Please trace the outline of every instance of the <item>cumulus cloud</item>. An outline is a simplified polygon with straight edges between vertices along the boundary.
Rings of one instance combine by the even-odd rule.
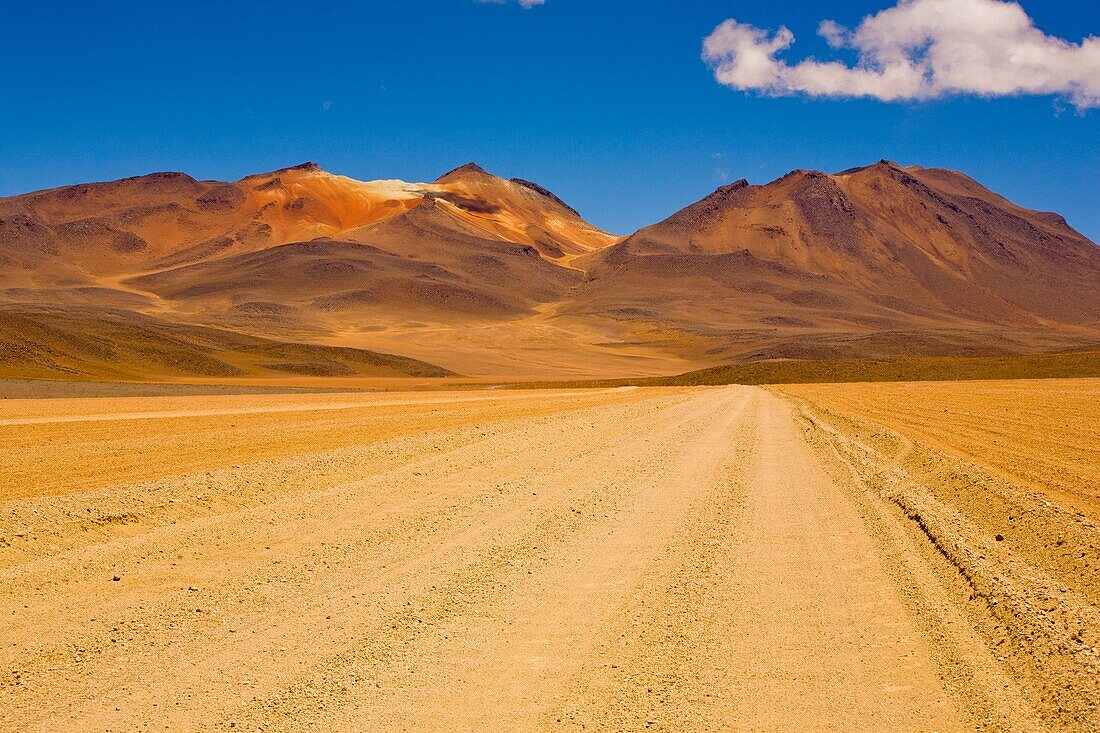
[[[518,0],[519,4],[525,9],[528,9],[545,4],[546,0]],[[477,0],[482,3],[503,4],[510,0]]]
[[[1018,3],[1001,0],[900,0],[897,5],[865,18],[854,30],[827,19],[821,23],[818,32],[833,48],[855,51],[858,59],[853,65],[837,60],[806,59],[793,64],[777,57],[795,43],[794,34],[784,26],[772,32],[730,19],[720,24],[704,42],[703,58],[712,66],[717,81],[738,90],[755,90],[774,95],[800,94],[830,97],[868,97],[886,101],[932,99],[952,95],[970,94],[988,97],[1026,95],[1061,95],[1082,110],[1100,106],[1100,37],[1090,36],[1077,44],[1042,32]]]

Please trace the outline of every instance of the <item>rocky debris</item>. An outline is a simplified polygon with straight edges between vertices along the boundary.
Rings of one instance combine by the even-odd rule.
[[[120,254],[127,254],[144,251],[149,248],[148,242],[141,237],[131,232],[118,232],[113,238],[111,244],[111,249]]]
[[[58,251],[53,233],[38,218],[22,213],[17,213],[0,217],[0,246],[12,243],[18,244],[21,249],[30,246],[46,254],[57,255]]]
[[[214,212],[222,212],[234,210],[244,202],[246,196],[237,186],[230,184],[223,184],[212,187],[205,193],[197,198],[196,202],[202,210]]]
[[[176,184],[180,183],[191,184],[199,183],[193,177],[187,174],[179,172],[156,172],[142,176],[137,176],[121,179],[121,182],[130,182],[139,181],[145,183],[171,183]],[[111,185],[109,184],[100,184],[103,185]]]
[[[887,168],[900,169],[901,167],[898,163],[884,159],[881,160],[870,166],[857,166],[840,171],[835,174],[837,176],[846,176],[862,172],[872,168],[879,168],[883,167]]]
[[[133,207],[119,213],[115,219],[118,224],[127,226],[131,226],[139,224],[152,216],[168,214],[175,215],[180,213],[184,209],[178,203],[172,202],[168,203]]]
[[[274,234],[274,230],[268,223],[253,221],[247,226],[243,228],[234,234],[234,238],[239,242],[246,243],[265,242]]]
[[[854,235],[860,231],[859,222],[862,217],[851,201],[830,176],[815,172],[804,173],[804,182],[796,187],[790,197],[801,211],[811,232],[824,237],[835,246],[851,250],[856,249]]]
[[[175,172],[159,172],[146,175],[129,177],[117,181],[81,184],[37,192],[29,195],[34,201],[59,201],[69,204],[93,204],[95,198],[103,194],[112,195],[120,191],[129,191],[143,195],[176,196],[192,196],[204,186],[187,174]]]
[[[55,230],[63,237],[84,240],[111,235],[116,232],[103,217],[90,217],[83,219],[63,223],[56,226]]]
[[[280,177],[276,176],[270,180],[254,187],[254,190],[259,191],[283,190],[284,186]]]

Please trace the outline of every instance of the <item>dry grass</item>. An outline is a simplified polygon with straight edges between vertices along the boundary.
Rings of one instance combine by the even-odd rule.
[[[374,351],[268,339],[227,330],[175,323],[125,311],[30,307],[0,308],[0,378],[16,379],[125,380],[165,380],[179,376],[264,378],[291,375],[329,377],[368,376],[402,376],[435,377],[453,376],[448,370],[420,361]]]
[[[951,381],[1077,378],[1100,376],[1100,350],[1062,353],[973,357],[915,357],[883,359],[787,360],[730,364],[667,377],[539,383],[538,387],[689,386],[715,386],[731,384],[758,385],[817,383]]]
[[[993,470],[1006,479],[1045,492],[1075,508],[1090,507],[1100,515],[1100,397],[1100,379],[1053,379],[1040,381],[1002,381],[835,385],[788,385],[779,389],[844,417],[879,424],[926,445]]]

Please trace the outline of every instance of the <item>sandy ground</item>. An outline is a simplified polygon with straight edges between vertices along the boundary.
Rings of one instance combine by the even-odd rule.
[[[835,392],[737,387],[556,392],[202,396],[10,400],[0,403],[0,697],[0,730],[789,731],[1098,730],[1098,533],[1094,516],[1077,506],[1095,492],[1095,460],[1035,442],[1021,444],[1077,478],[1045,482],[1046,472],[1015,469],[973,424],[929,438],[917,419],[935,399],[966,400],[935,392],[882,395],[855,384]],[[1095,432],[1095,383],[989,385],[976,404],[1013,391],[1047,407],[1021,435],[1062,423]]]

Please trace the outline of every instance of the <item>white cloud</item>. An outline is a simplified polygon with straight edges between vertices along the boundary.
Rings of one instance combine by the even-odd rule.
[[[729,19],[718,26],[704,42],[703,58],[713,67],[716,80],[738,90],[755,90],[774,95],[801,94],[832,97],[869,97],[886,101],[931,99],[950,95],[969,94],[989,97],[1052,94],[1066,97],[1080,110],[1100,106],[1100,37],[1090,36],[1078,44],[1042,33],[1018,3],[1001,0],[900,0],[896,6],[867,17],[853,30],[828,19],[821,23],[817,32],[834,48],[855,50],[859,58],[856,64],[808,59],[793,64],[776,57],[794,44],[794,35],[784,26],[774,33]]]
[[[528,9],[545,4],[546,0],[518,0],[519,4],[525,9]],[[504,4],[510,0],[478,0],[479,3]]]

